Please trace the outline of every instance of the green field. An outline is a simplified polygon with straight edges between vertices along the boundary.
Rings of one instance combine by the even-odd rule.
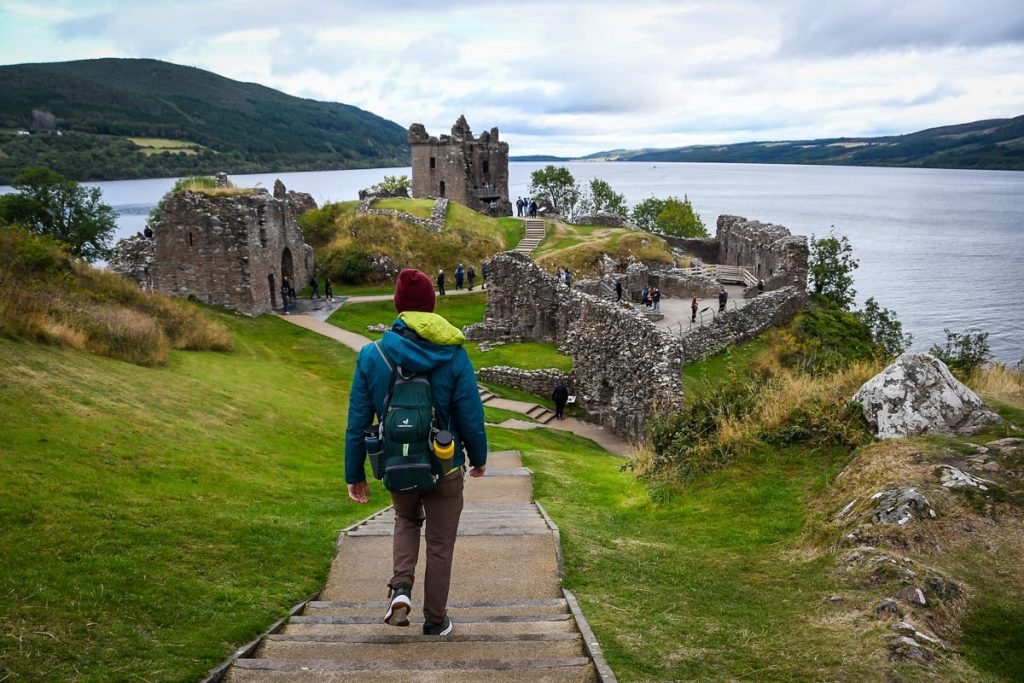
[[[136,145],[141,148],[141,152],[146,155],[158,154],[166,152],[172,154],[196,155],[201,151],[205,149],[203,146],[193,142],[156,138],[128,137],[128,139]]]
[[[436,202],[432,199],[416,199],[389,198],[385,199],[379,199],[374,202],[372,208],[384,210],[395,210],[404,212],[416,217],[426,219],[430,219],[433,207]]]

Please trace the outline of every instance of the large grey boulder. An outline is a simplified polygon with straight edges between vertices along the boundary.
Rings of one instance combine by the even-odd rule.
[[[864,384],[852,399],[863,407],[865,417],[880,438],[885,439],[924,434],[973,434],[985,427],[1003,421],[970,389],[954,377],[943,362],[927,354],[904,353],[884,370]]]

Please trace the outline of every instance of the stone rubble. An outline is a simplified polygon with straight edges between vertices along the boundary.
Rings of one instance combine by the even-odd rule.
[[[940,477],[942,486],[951,489],[959,489],[974,488],[984,491],[988,491],[993,482],[970,474],[950,465],[943,464],[936,468],[936,475]]]

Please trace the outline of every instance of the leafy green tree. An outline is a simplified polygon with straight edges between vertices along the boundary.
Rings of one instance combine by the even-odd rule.
[[[956,374],[962,378],[967,378],[992,358],[991,350],[988,341],[989,333],[972,328],[960,334],[947,328],[943,330],[946,336],[946,343],[944,348],[934,344],[928,352],[942,361]]]
[[[401,190],[409,190],[411,187],[410,179],[405,175],[400,176],[385,176],[383,180],[372,187],[374,191],[394,194]]]
[[[668,235],[693,238],[708,237],[708,232],[699,215],[694,212],[692,205],[684,194],[684,198],[681,202],[677,197],[668,197],[662,204],[661,210],[657,214],[655,220],[655,228],[657,232]]]
[[[22,170],[14,179],[13,185],[18,192],[0,197],[0,219],[21,225],[36,234],[43,235],[65,243],[71,255],[89,262],[104,258],[109,254],[116,228],[116,215],[110,206],[102,202],[102,192],[97,188],[86,188],[56,172],[47,168],[35,167]]]
[[[597,178],[590,180],[589,190],[580,201],[580,213],[590,213],[605,212],[615,214],[624,218],[628,217],[628,209],[624,195],[614,191],[608,182],[602,179]]]
[[[666,201],[652,196],[636,204],[633,208],[631,215],[632,222],[645,231],[652,232],[656,231],[656,220],[658,215],[663,209]]]
[[[912,334],[903,334],[902,325],[894,311],[880,306],[872,296],[865,303],[864,310],[857,313],[865,325],[871,330],[872,338],[876,346],[883,355],[888,358],[893,358],[904,352],[912,343]]]
[[[852,256],[852,246],[846,236],[837,237],[831,234],[818,240],[814,235],[811,236],[808,272],[811,287],[814,294],[830,301],[842,309],[849,310],[855,300],[856,292],[853,288],[853,271],[859,266],[859,262]]]
[[[531,174],[530,195],[537,199],[546,201],[553,207],[554,211],[572,219],[576,214],[581,192],[579,187],[568,168],[549,165],[542,169],[535,171]]]

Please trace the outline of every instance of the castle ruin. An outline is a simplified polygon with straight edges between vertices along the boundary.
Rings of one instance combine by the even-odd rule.
[[[313,253],[297,223],[299,216],[317,205],[309,194],[289,191],[277,180],[273,194],[261,188],[222,194],[187,191],[167,195],[161,219],[154,225],[152,238],[139,236],[119,241],[108,263],[109,268],[136,282],[144,289],[196,300],[250,315],[269,313],[282,305],[281,294],[282,277],[287,277],[296,291],[304,286],[313,272]]]
[[[423,124],[415,123],[410,126],[408,136],[412,160],[412,193],[415,198],[442,197],[459,202],[477,211],[484,211],[496,216],[512,215],[512,205],[508,196],[508,144],[500,141],[497,126],[474,137],[464,116],[460,116],[451,130],[451,135],[429,136]]]

